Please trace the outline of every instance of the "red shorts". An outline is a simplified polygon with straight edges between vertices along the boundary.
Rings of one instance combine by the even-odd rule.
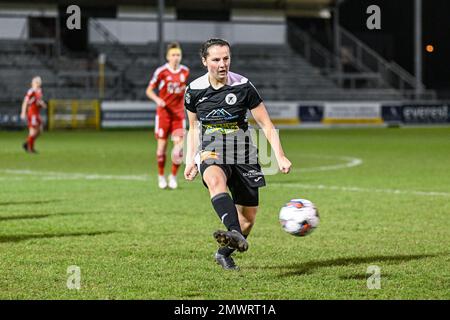
[[[41,114],[35,113],[29,113],[27,116],[28,124],[28,128],[40,128],[42,121],[40,115]]]
[[[185,133],[185,121],[184,110],[182,114],[174,114],[169,112],[164,108],[157,108],[155,122],[155,135],[156,139],[162,139],[166,140],[170,134],[172,137],[172,141],[176,137],[183,138]]]

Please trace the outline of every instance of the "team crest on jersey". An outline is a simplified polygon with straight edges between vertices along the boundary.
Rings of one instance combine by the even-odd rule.
[[[185,80],[185,76],[182,72],[180,75],[180,82],[185,82],[186,78]]]
[[[231,93],[229,93],[225,98],[225,102],[229,105],[233,105],[237,102],[237,98],[235,94]]]
[[[185,100],[186,104],[190,104],[191,97],[190,93],[186,93],[185,96]]]

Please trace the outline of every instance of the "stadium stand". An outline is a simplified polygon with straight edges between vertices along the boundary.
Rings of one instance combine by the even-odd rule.
[[[88,52],[75,54],[63,47],[63,55],[55,55],[55,39],[25,40],[0,40],[0,65],[2,69],[0,81],[6,85],[0,88],[1,102],[21,100],[32,77],[38,73],[43,78],[46,98],[60,99],[64,98],[91,99],[99,97],[98,74],[99,70],[98,57],[101,53],[106,55],[104,99],[145,100],[145,88],[151,76],[151,72],[159,65],[157,43],[126,45],[118,42],[99,22],[95,22],[96,29],[101,31],[105,41],[91,44]],[[330,66],[313,65],[311,55],[316,53],[312,51],[305,53],[287,44],[237,44],[233,46],[232,71],[248,76],[266,100],[327,100],[331,101],[392,100],[407,100],[405,93],[383,81],[380,73],[362,68],[344,76],[346,81],[340,83]],[[198,56],[199,43],[181,43],[184,51],[183,63],[190,67],[192,79],[205,72]],[[363,85],[357,84],[362,81]]]

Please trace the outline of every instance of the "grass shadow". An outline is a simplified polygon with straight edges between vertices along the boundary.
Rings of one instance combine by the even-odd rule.
[[[58,233],[31,234],[13,235],[0,235],[0,243],[15,243],[28,240],[37,239],[45,239],[58,238],[73,237],[88,236],[107,235],[117,232],[115,231],[93,231],[95,232],[90,232],[68,233],[62,233],[56,234]]]
[[[95,212],[72,212],[74,213],[68,212],[64,212],[62,213],[42,214],[30,214],[20,215],[4,216],[0,216],[0,222],[4,221],[17,220],[40,219],[45,218],[50,218],[56,216],[65,216],[82,215],[94,213]]]
[[[54,203],[64,201],[60,199],[55,199],[53,200],[30,200],[18,201],[0,202],[0,206],[19,205],[36,205],[43,204]]]
[[[405,255],[380,255],[364,257],[347,257],[334,259],[314,261],[310,261],[302,263],[297,263],[289,265],[267,266],[266,269],[271,269],[286,270],[288,271],[279,275],[279,277],[289,277],[310,274],[321,268],[334,267],[365,264],[370,265],[376,265],[383,262],[388,263],[398,263],[435,257],[438,256],[448,255],[448,253],[443,253],[441,254],[427,254]]]

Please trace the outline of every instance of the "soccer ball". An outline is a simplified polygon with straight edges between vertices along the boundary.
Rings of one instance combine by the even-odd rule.
[[[305,199],[293,199],[281,208],[279,215],[279,220],[284,231],[292,235],[297,236],[305,236],[309,234],[318,226],[319,222],[319,214],[317,209],[314,204],[310,201]]]

